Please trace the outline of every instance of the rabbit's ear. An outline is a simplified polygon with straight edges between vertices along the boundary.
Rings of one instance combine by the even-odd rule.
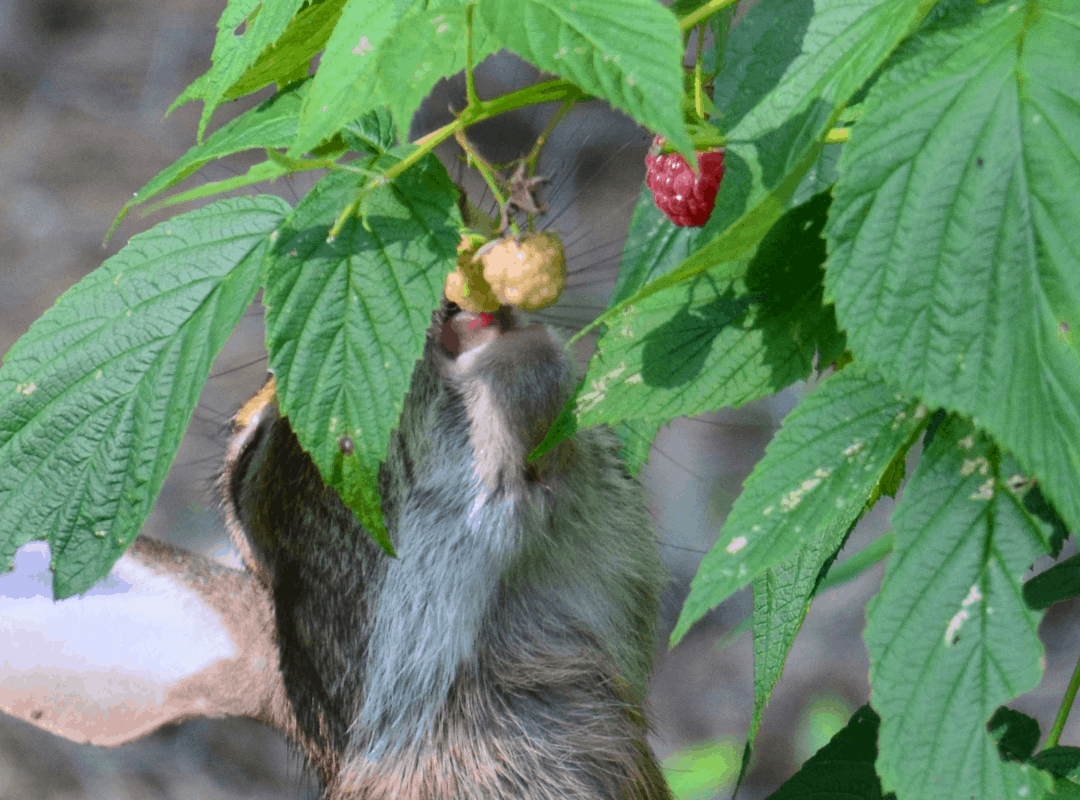
[[[198,716],[248,716],[287,731],[291,722],[278,664],[273,608],[268,591],[248,573],[228,568],[209,558],[140,536],[107,578],[82,596],[54,603],[51,598],[48,547],[43,543],[30,544],[17,553],[15,572],[0,575],[0,710],[71,740],[111,746],[132,740],[164,724]]]

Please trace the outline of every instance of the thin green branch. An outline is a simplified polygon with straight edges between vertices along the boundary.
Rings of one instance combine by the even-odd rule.
[[[528,155],[524,159],[526,164],[528,177],[532,177],[535,172],[535,166],[541,150],[554,128],[574,106],[581,97],[570,96],[565,99],[560,107],[537,139]]]
[[[526,175],[529,179],[535,176],[537,162],[541,151],[551,133],[555,127],[570,111],[580,98],[573,96],[566,98],[534,143],[529,153],[525,156],[524,161],[526,168]],[[533,233],[535,225],[535,215],[531,212],[527,212],[527,230]]]
[[[711,1],[702,6],[679,21],[680,30],[685,31],[689,29],[718,12],[730,6],[738,4],[739,0],[709,0]]]
[[[705,36],[705,25],[703,22],[698,31],[694,72],[694,93],[695,111],[698,119],[706,119],[703,96],[704,90],[702,76],[702,64],[703,48]]]
[[[378,177],[361,188],[355,198],[343,211],[328,234],[331,239],[337,236],[348,218],[356,213],[363,197],[370,191],[400,175],[420,160],[446,139],[473,124],[524,106],[547,102],[562,101],[572,98],[577,101],[586,96],[577,86],[567,80],[555,79],[506,94],[489,101],[480,100],[466,107],[457,119],[416,141],[417,149]]]
[[[440,143],[447,138],[465,127],[463,117],[459,118],[437,130],[428,136],[424,137],[427,141],[384,173],[362,187],[352,202],[346,207],[330,230],[328,237],[331,240],[337,237],[348,218],[355,214],[363,197],[378,186],[383,185],[404,172],[433,150]]]
[[[467,107],[475,107],[481,102],[476,92],[473,66],[474,39],[473,22],[474,4],[470,2],[466,5],[465,12],[467,41],[466,78],[467,100]]]
[[[1046,741],[1045,748],[1049,748],[1057,746],[1078,691],[1080,687],[1080,661],[1078,661],[1063,699],[1057,716]]]
[[[475,149],[468,141],[463,131],[459,131],[454,135],[466,155],[469,164],[475,167],[480,173],[495,199],[500,209],[505,207],[507,200],[501,189],[493,168]],[[508,221],[515,235],[519,235],[520,231],[515,221],[511,217]]]

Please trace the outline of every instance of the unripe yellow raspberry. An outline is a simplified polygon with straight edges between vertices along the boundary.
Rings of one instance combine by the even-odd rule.
[[[531,233],[518,237],[509,237],[497,243],[481,255],[484,278],[500,301],[531,312],[554,304],[560,297],[566,282],[565,258],[560,238],[555,233]]]
[[[478,281],[468,280],[459,268],[448,275],[445,284],[444,291],[448,300],[455,303],[465,311],[476,312],[493,312],[499,309],[500,303],[491,290],[482,280]]]
[[[493,312],[499,309],[500,302],[483,277],[480,264],[474,261],[476,250],[467,236],[463,236],[458,248],[457,269],[448,275],[444,287],[444,292],[448,300],[455,303],[465,311],[474,312]]]

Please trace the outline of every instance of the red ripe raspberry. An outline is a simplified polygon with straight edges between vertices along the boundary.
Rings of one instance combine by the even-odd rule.
[[[664,140],[657,136],[646,159],[647,170],[646,183],[653,193],[655,204],[678,226],[700,226],[705,224],[714,206],[715,198],[723,173],[723,151],[697,153],[700,175],[696,177],[685,159],[678,153],[659,155]]]

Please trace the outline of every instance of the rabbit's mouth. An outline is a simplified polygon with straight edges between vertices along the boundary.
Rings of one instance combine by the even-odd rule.
[[[447,353],[455,358],[471,350],[504,334],[518,329],[518,321],[512,306],[503,305],[493,312],[472,312],[461,309],[457,304],[446,300],[442,309],[443,319],[441,331],[441,342]]]

